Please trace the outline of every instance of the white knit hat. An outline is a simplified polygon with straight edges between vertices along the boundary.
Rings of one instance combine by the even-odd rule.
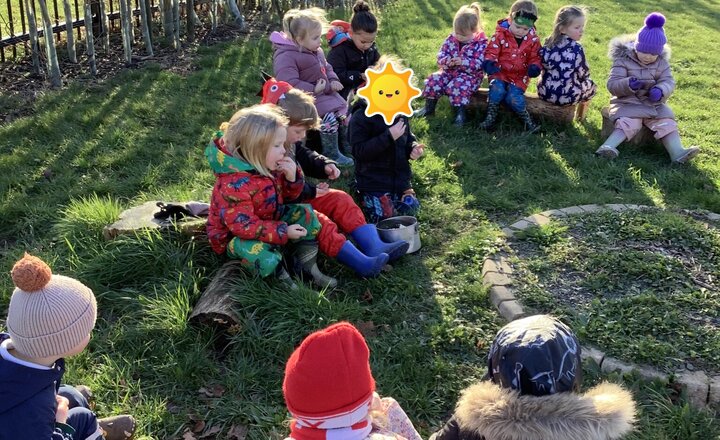
[[[53,275],[46,263],[36,257],[27,254],[15,264],[10,274],[16,287],[11,298],[6,325],[15,349],[24,355],[37,358],[54,357],[62,357],[77,347],[88,337],[95,325],[97,307],[93,291],[77,280],[59,275]]]

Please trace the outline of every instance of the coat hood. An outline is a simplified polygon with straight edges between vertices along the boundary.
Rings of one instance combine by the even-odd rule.
[[[612,39],[609,44],[609,50],[608,55],[610,59],[614,60],[626,57],[630,58],[639,63],[637,56],[634,49],[636,37],[634,34],[627,34]],[[666,44],[663,49],[662,53],[659,55],[659,59],[664,59],[669,62],[671,55],[671,51],[670,46]]]
[[[617,439],[632,430],[632,425],[635,420],[635,405],[631,394],[619,386],[611,383],[603,383],[582,394],[567,392],[538,397],[527,395],[522,396],[517,392],[503,388],[489,381],[483,381],[472,386],[464,391],[455,412],[460,429],[472,431],[490,440],[525,440],[538,438],[557,440],[600,440]]]
[[[245,161],[229,154],[224,148],[222,144],[222,133],[218,133],[214,141],[207,146],[204,153],[212,170],[216,175],[243,172],[255,171],[254,167]]]
[[[273,45],[274,50],[278,52],[291,51],[299,53],[314,53],[300,46],[296,43],[283,32],[273,31],[269,38],[270,41]]]

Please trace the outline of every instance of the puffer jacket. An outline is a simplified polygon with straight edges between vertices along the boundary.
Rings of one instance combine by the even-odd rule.
[[[212,248],[218,254],[224,253],[230,240],[234,237],[246,240],[256,240],[271,244],[284,245],[288,242],[287,224],[279,219],[282,214],[283,199],[293,199],[299,196],[304,186],[304,179],[300,167],[298,167],[295,182],[288,182],[282,173],[273,172],[273,178],[259,174],[249,163],[230,155],[223,145],[222,132],[218,132],[213,140],[206,148],[205,155],[216,177],[216,182],[213,188],[207,224],[208,238]]]
[[[667,100],[674,90],[675,84],[669,65],[670,55],[670,48],[666,45],[664,49],[655,62],[646,65],[640,62],[634,49],[634,36],[626,35],[613,39],[609,44],[609,56],[613,61],[607,85],[608,90],[612,95],[609,108],[610,119],[614,121],[622,117],[637,118],[669,118],[674,119],[674,113],[666,103]],[[648,95],[650,89],[655,86],[660,88],[664,94],[659,102],[651,102]],[[642,82],[642,87],[635,92],[629,87],[630,77],[634,77]]]
[[[338,76],[344,87],[339,93],[342,97],[346,99],[350,91],[359,88],[365,81],[361,75],[370,67],[371,67],[381,58],[376,45],[374,42],[369,49],[364,51],[359,50],[351,39],[349,39],[332,48],[328,54],[327,59]]]
[[[495,33],[491,38],[485,50],[485,61],[496,61],[501,69],[498,73],[490,76],[490,80],[497,78],[505,82],[513,84],[524,91],[529,84],[528,67],[534,65],[543,68],[539,54],[541,43],[534,26],[518,45],[514,35],[510,31],[507,19],[498,20]]]
[[[541,396],[521,395],[516,391],[501,387],[489,381],[482,381],[468,388],[464,391],[453,416],[440,431],[431,436],[430,440],[608,440],[620,439],[632,430],[635,414],[635,405],[631,394],[618,385],[609,383],[602,383],[582,394],[567,392]]]

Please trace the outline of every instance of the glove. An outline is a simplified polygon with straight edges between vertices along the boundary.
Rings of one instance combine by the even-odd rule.
[[[658,102],[662,99],[663,95],[663,94],[662,90],[658,87],[655,86],[650,89],[648,95],[650,101],[653,102]]]
[[[528,68],[528,76],[532,78],[534,78],[540,75],[541,71],[541,70],[540,66],[536,65],[530,65]]]
[[[501,69],[497,62],[491,60],[487,60],[483,62],[482,67],[486,74],[491,75],[498,73]]]
[[[635,91],[639,90],[642,86],[642,82],[635,77],[631,77],[629,81],[629,87],[634,91]]]

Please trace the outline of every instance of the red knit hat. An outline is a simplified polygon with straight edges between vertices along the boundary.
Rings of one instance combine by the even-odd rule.
[[[375,383],[369,364],[369,349],[362,335],[354,326],[346,322],[341,322],[309,335],[292,354],[286,365],[283,390],[287,408],[294,417],[308,419],[336,419],[354,412],[364,405],[367,407],[375,389]]]

